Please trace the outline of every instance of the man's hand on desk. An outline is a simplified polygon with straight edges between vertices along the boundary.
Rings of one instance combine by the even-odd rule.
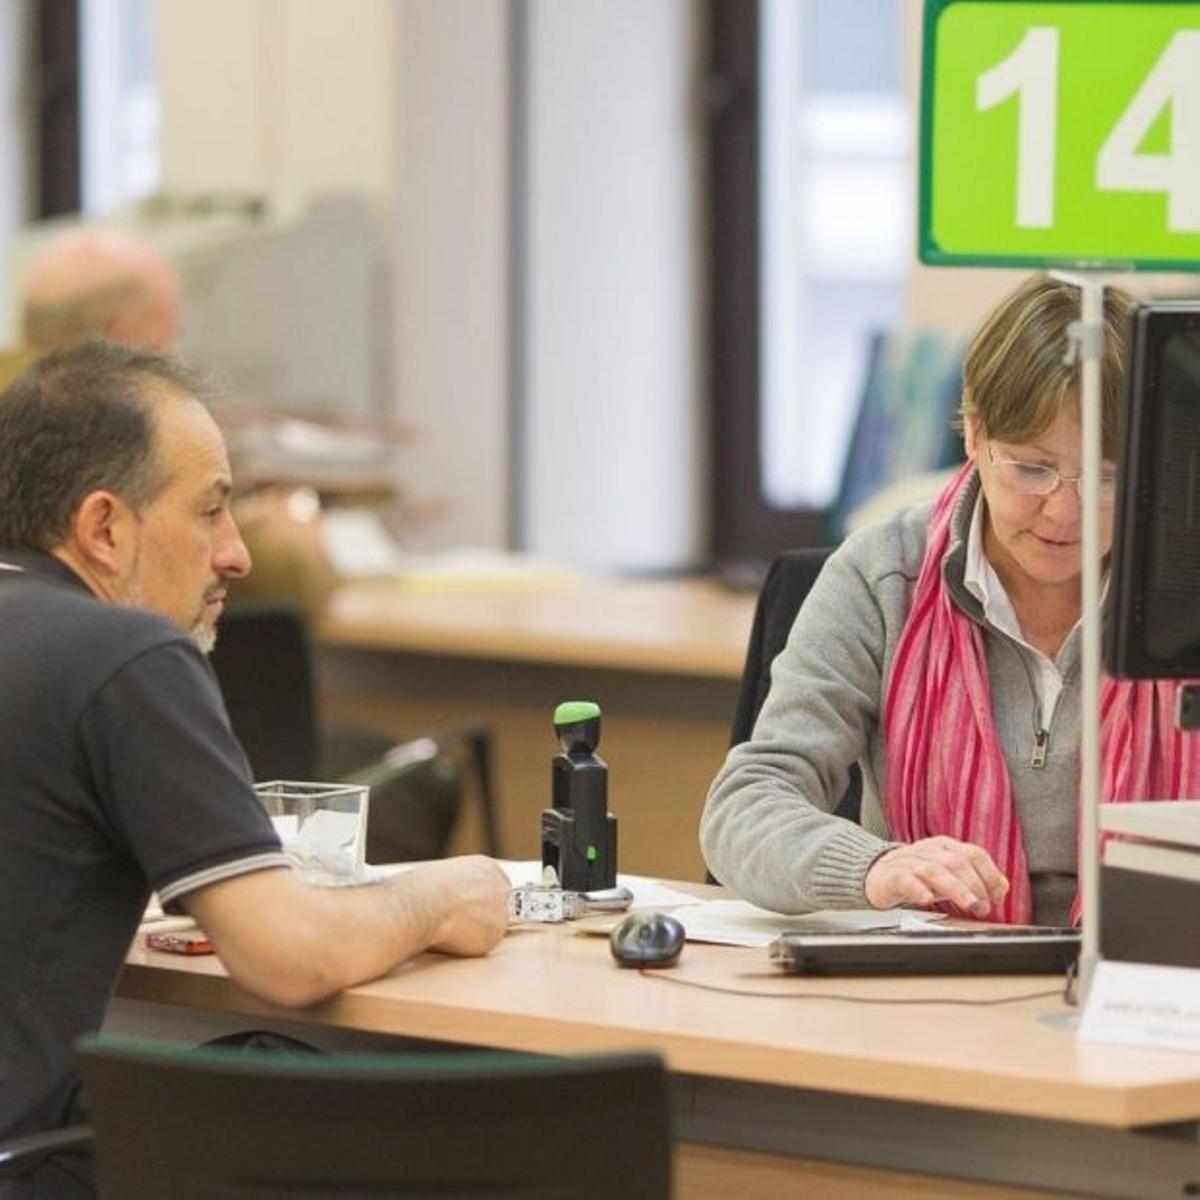
[[[317,888],[302,883],[290,870],[265,870],[216,883],[182,898],[182,904],[209,936],[232,979],[269,1002],[290,1008],[318,1003],[346,987],[382,976],[427,948],[465,956],[484,955],[502,938],[508,922],[509,879],[494,861],[478,855],[425,864],[379,885],[353,888]]]
[[[980,920],[1007,894],[1008,882],[984,848],[945,836],[936,836],[894,848],[879,856],[868,870],[863,884],[867,902],[874,908],[885,909],[906,903],[922,907],[947,900]]]
[[[466,856],[429,863],[403,876],[428,890],[430,906],[435,915],[435,931],[430,939],[429,948],[451,954],[473,956],[483,955],[492,949],[504,935],[509,920],[508,899],[512,884],[507,875],[494,861],[482,856]]]

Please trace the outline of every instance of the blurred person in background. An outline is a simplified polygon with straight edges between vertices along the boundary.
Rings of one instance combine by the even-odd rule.
[[[21,323],[25,345],[39,355],[95,334],[140,349],[164,352],[172,350],[179,331],[180,291],[173,269],[156,251],[138,239],[118,231],[82,228],[68,231],[50,242],[33,260],[25,278],[21,296]]]
[[[134,348],[162,353],[174,350],[181,323],[181,291],[175,269],[156,249],[137,237],[117,230],[81,227],[59,234],[35,255],[26,272],[20,296],[20,322],[25,343],[14,362],[21,368],[42,354],[96,335]],[[237,581],[232,593],[235,600],[282,601],[296,606],[310,620],[316,618],[339,580],[322,544],[320,514],[314,506],[293,504],[293,488],[265,486],[235,498],[235,514],[255,566],[253,577]]]

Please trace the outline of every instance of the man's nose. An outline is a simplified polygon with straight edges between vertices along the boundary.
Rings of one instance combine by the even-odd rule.
[[[241,536],[235,521],[230,517],[228,521],[228,527],[215,550],[214,557],[214,568],[221,577],[244,578],[252,571],[252,561],[249,552]]]

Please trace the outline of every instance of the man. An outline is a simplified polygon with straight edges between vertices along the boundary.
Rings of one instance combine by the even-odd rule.
[[[166,351],[174,345],[179,329],[179,287],[171,266],[144,242],[115,230],[79,228],[59,235],[35,256],[26,271],[21,300],[21,314],[25,346],[40,354],[94,335],[143,349]]]
[[[71,1048],[78,1035],[97,1028],[152,886],[167,905],[196,917],[235,981],[271,1004],[310,1005],[353,983],[379,976],[427,948],[471,956],[490,951],[506,926],[508,880],[490,859],[466,858],[431,864],[378,887],[331,890],[306,887],[295,879],[260,803],[202,651],[211,648],[228,584],[249,572],[251,563],[228,507],[232,483],[223,441],[192,378],[171,359],[95,341],[47,356],[0,399],[0,809],[0,1141],[78,1120]],[[71,1165],[50,1164],[23,1194],[41,1197],[82,1194]]]

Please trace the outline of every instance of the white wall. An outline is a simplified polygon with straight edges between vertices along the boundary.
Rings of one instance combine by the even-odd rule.
[[[703,552],[705,486],[702,268],[699,191],[701,123],[694,101],[700,6],[685,0],[530,0],[526,108],[529,113],[524,267],[528,302],[523,339],[527,383],[523,423],[525,538],[529,549],[571,562],[606,567],[657,567],[689,564]]]
[[[445,502],[445,512],[426,529],[432,544],[510,545],[583,566],[625,567],[677,565],[695,560],[703,543],[704,435],[696,143],[700,134],[690,104],[698,6],[686,0],[530,0],[521,78],[510,78],[513,5],[472,0],[401,0],[399,39],[399,177],[396,204],[396,370],[398,411],[420,431],[405,468],[418,498]],[[521,87],[528,115],[518,213],[510,212],[510,95]],[[513,215],[526,240],[512,250],[527,308],[522,317],[511,312],[510,237]],[[525,365],[523,394],[509,394],[513,338]]]
[[[396,68],[398,93],[397,188],[394,210],[395,236],[391,257],[396,301],[394,335],[396,412],[418,429],[415,444],[405,455],[403,473],[415,499],[439,510],[423,527],[422,539],[430,545],[506,546],[509,539],[507,511],[512,475],[509,441],[509,348],[508,273],[509,5],[491,0],[400,0]]]
[[[163,113],[163,187],[185,193],[224,190],[260,192],[276,200],[301,202],[317,190],[357,190],[373,198],[381,222],[391,218],[396,173],[395,84],[396,5],[390,0],[361,0],[333,5],[324,0],[158,0],[155,11],[157,64]]]

